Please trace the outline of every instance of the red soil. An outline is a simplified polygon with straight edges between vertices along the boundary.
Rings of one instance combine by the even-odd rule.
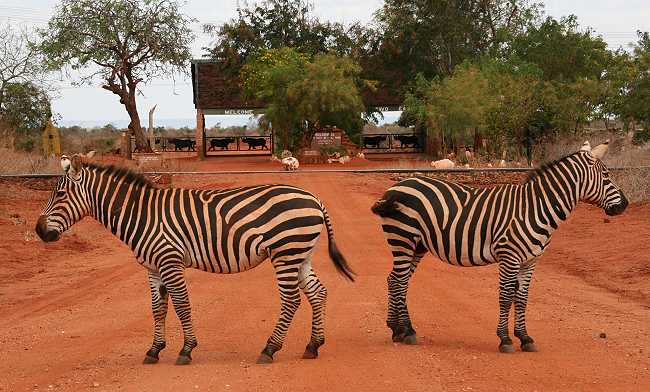
[[[195,326],[199,342],[191,366],[173,366],[182,341],[179,323],[172,311],[168,316],[168,346],[157,365],[147,366],[140,364],[152,338],[152,320],[146,274],[126,247],[90,217],[77,224],[56,243],[44,244],[33,234],[34,223],[49,192],[42,182],[0,182],[0,379],[0,391],[43,390],[97,390],[332,391],[536,391],[650,391],[650,224],[650,205],[632,205],[625,214],[605,223],[603,211],[582,204],[554,236],[553,242],[538,264],[529,301],[528,326],[540,349],[539,353],[498,354],[495,332],[497,315],[497,272],[495,267],[461,269],[440,263],[432,256],[425,257],[412,281],[408,302],[420,345],[412,346],[393,344],[385,324],[387,275],[391,267],[390,255],[377,220],[368,208],[393,182],[384,174],[315,174],[285,173],[276,175],[245,175],[174,177],[174,186],[206,188],[273,182],[293,184],[308,189],[324,201],[332,218],[338,244],[359,276],[353,285],[340,278],[327,258],[325,240],[318,246],[314,267],[329,291],[325,345],[318,360],[299,359],[309,338],[310,314],[308,302],[304,300],[289,332],[284,348],[275,355],[275,364],[264,366],[254,363],[276,321],[280,303],[270,263],[243,274],[227,276],[187,270]],[[228,159],[193,164],[196,170],[245,170],[278,168],[264,158]],[[357,161],[356,167],[392,166],[387,163]]]

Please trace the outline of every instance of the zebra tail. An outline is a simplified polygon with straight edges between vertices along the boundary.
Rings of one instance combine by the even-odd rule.
[[[395,202],[394,198],[389,198],[385,199],[380,199],[370,208],[373,213],[382,217],[387,217],[393,215],[399,211],[399,206]]]
[[[354,282],[354,276],[355,274],[348,264],[345,258],[342,254],[338,248],[334,239],[332,225],[328,214],[326,209],[321,202],[321,207],[323,212],[328,238],[328,245],[329,255],[338,272],[344,276],[351,281]]]

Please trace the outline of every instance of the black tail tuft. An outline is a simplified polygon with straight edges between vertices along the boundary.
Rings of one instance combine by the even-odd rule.
[[[398,205],[395,202],[395,200],[388,198],[390,199],[380,199],[370,208],[373,213],[382,217],[386,217],[395,214],[399,209]]]
[[[323,214],[325,227],[326,227],[328,238],[328,245],[329,253],[330,257],[338,272],[345,276],[345,277],[351,281],[354,281],[354,273],[347,263],[344,257],[338,248],[334,240],[333,230],[329,215],[323,204],[321,202],[321,207]]]
[[[333,238],[329,238],[329,253],[330,257],[334,264],[338,272],[345,276],[348,279],[353,282],[355,273],[350,267],[342,254],[339,250]]]

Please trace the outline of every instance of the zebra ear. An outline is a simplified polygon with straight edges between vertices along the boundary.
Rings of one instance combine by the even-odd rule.
[[[62,155],[61,158],[61,166],[64,172],[67,173],[68,173],[69,170],[71,165],[71,161],[69,157],[66,155]]]
[[[82,166],[81,156],[78,154],[74,154],[71,160],[71,169],[72,169],[76,172],[80,171]]]
[[[594,157],[602,160],[606,154],[607,154],[608,150],[609,139],[603,143],[595,147],[591,150],[591,152]]]
[[[588,140],[582,144],[582,145],[579,151],[588,151],[588,152],[592,151],[592,149],[590,144]]]

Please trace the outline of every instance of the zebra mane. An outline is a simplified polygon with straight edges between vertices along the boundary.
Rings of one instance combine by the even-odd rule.
[[[101,165],[96,163],[86,162],[83,166],[103,172],[106,174],[123,179],[125,183],[132,184],[144,187],[156,188],[156,185],[143,175],[132,170],[128,168],[112,165]]]
[[[541,166],[530,172],[524,182],[525,183],[529,183],[549,171],[559,163],[566,161],[571,157],[578,154],[583,153],[580,151],[573,153],[558,159],[552,161],[544,162]]]

